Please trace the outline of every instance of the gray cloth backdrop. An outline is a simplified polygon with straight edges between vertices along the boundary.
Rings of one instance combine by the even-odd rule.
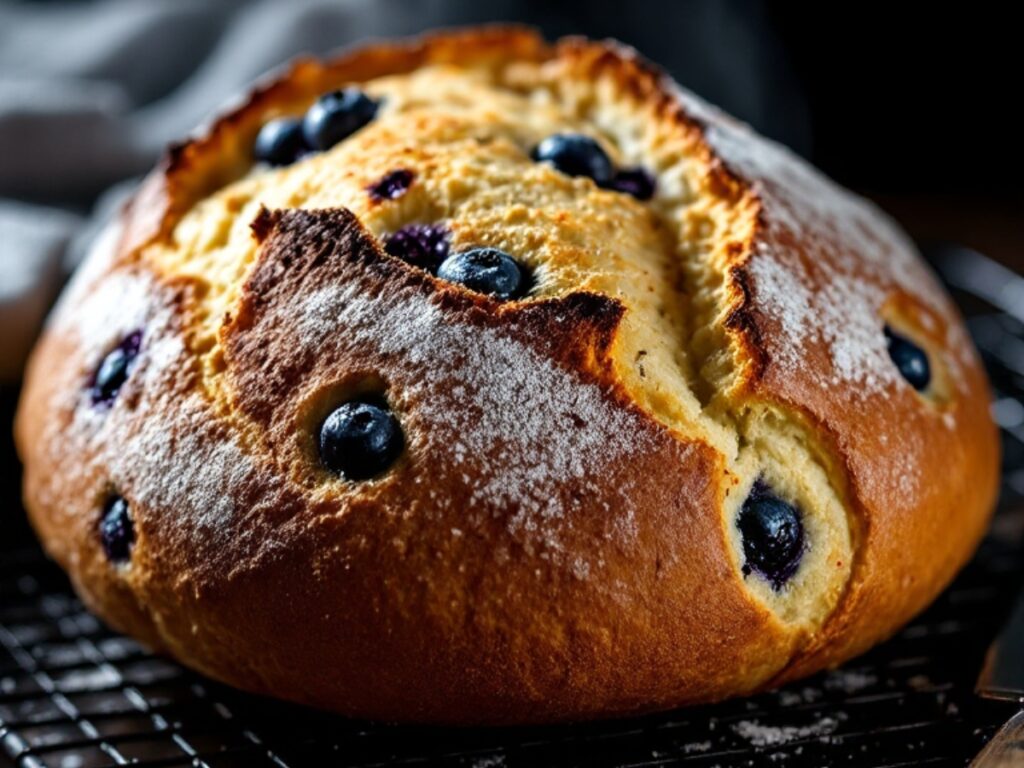
[[[97,0],[90,2],[12,3],[0,1],[0,382],[16,380],[33,338],[60,285],[86,248],[90,238],[170,141],[181,138],[256,77],[301,52],[323,53],[368,36],[408,34],[437,25],[511,19],[540,23],[550,35],[577,32],[620,37],[643,48],[690,85],[766,131],[799,146],[802,105],[794,90],[780,87],[778,49],[765,35],[761,5],[743,0],[676,2],[642,0],[620,3],[514,0],[271,0],[247,3],[234,0]],[[786,123],[772,121],[782,113]]]

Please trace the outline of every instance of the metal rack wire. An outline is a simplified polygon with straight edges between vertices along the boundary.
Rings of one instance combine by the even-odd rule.
[[[1024,575],[1019,539],[1024,525],[1024,281],[976,253],[947,248],[931,255],[968,315],[970,328],[991,372],[1004,443],[1003,498],[993,531],[970,566],[928,612],[886,644],[843,668],[749,699],[631,719],[568,726],[470,730],[382,725],[352,721],[242,694],[201,678],[106,629],[74,597],[64,576],[34,547],[0,548],[0,765],[21,768],[95,768],[118,765],[212,768],[438,764],[492,768],[523,765],[708,766],[802,765],[963,766],[1009,714],[1005,706],[979,701],[971,689],[985,649],[1001,622]]]

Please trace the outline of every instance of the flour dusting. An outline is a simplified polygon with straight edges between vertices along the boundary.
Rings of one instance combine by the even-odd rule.
[[[149,509],[172,511],[192,541],[225,544],[245,537],[236,525],[240,511],[235,506],[253,484],[259,469],[240,444],[229,426],[219,423],[201,392],[178,393],[171,381],[189,365],[188,350],[173,325],[171,310],[161,305],[159,292],[151,278],[116,272],[96,283],[75,308],[59,318],[79,339],[87,366],[96,367],[108,349],[128,332],[142,328],[143,338],[136,366],[121,398],[131,390],[138,393],[138,403],[131,409],[117,403],[110,410],[94,408],[83,391],[80,395],[73,434],[82,436],[93,451],[101,453],[112,485]],[[274,482],[265,476],[261,483]]]
[[[836,731],[839,725],[839,719],[831,717],[825,717],[815,722],[807,725],[795,726],[774,726],[764,725],[756,720],[743,720],[732,726],[734,732],[755,747],[767,747],[787,744],[800,740],[825,737],[830,735]]]
[[[875,392],[900,380],[888,354],[883,321],[877,310],[878,291],[863,281],[838,274],[818,292],[812,292],[798,265],[789,267],[770,257],[753,259],[749,268],[755,282],[759,308],[778,323],[782,337],[773,350],[773,362],[788,370],[802,367],[819,376],[822,386],[849,384],[859,385],[853,392]],[[831,370],[818,371],[805,365],[805,347],[815,341],[824,343],[830,352]]]
[[[343,334],[349,344],[368,349],[371,354],[397,358],[417,371],[417,379],[406,386],[402,395],[419,404],[414,416],[421,423],[418,432],[445,444],[457,463],[465,456],[490,456],[487,474],[476,478],[471,503],[507,513],[510,530],[544,531],[545,521],[561,518],[565,511],[564,487],[571,481],[584,490],[583,504],[596,495],[607,470],[646,448],[631,415],[611,405],[597,386],[586,382],[511,337],[507,331],[469,325],[451,318],[425,296],[406,294],[399,299],[361,294],[357,285],[351,283],[325,287],[307,298],[299,310],[299,343],[317,350],[331,334]],[[616,513],[624,535],[631,534],[630,488],[622,486]],[[574,572],[585,576],[586,568],[579,563]],[[448,393],[439,401],[436,392]]]
[[[769,338],[772,360],[790,370],[811,371],[802,361],[806,346],[822,340],[829,353],[832,373],[821,384],[854,384],[844,390],[859,396],[882,394],[898,380],[882,335],[882,307],[893,291],[901,290],[913,296],[933,313],[946,318],[950,336],[947,340],[951,368],[971,359],[970,343],[937,280],[924,265],[907,236],[883,213],[870,203],[842,189],[784,147],[762,137],[677,85],[674,91],[690,115],[705,125],[705,138],[728,167],[750,182],[764,204],[762,241],[750,261],[757,307],[779,322],[784,337],[774,344]],[[784,246],[782,234],[797,240],[813,254],[820,253],[812,276]],[[923,312],[922,325],[934,324],[933,318]]]

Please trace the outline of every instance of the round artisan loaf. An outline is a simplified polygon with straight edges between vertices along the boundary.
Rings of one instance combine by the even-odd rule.
[[[90,607],[111,624],[206,674],[239,687],[362,717],[450,723],[549,721],[614,715],[741,695],[837,664],[887,637],[936,596],[970,555],[984,530],[997,485],[998,450],[984,374],[956,311],[903,234],[873,207],[830,183],[796,157],[688,94],[626,47],[573,38],[549,45],[527,29],[484,28],[367,47],[328,63],[300,60],[167,156],[98,245],[56,308],[30,365],[17,424],[27,507],[41,539]]]

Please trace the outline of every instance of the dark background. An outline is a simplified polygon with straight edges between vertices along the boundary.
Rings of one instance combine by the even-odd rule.
[[[423,3],[383,0],[373,5],[371,28],[378,34],[408,34],[439,25],[506,20],[537,24],[550,36],[576,33],[620,38],[669,70],[682,84],[795,149],[840,182],[874,198],[922,241],[946,240],[966,244],[1020,269],[1024,262],[1024,194],[1019,183],[1024,166],[1019,115],[1021,95],[1020,33],[1009,4],[886,4],[778,3],[749,0],[650,0],[571,2],[564,0],[430,0]],[[0,391],[0,494],[8,500],[17,497],[18,471],[8,437],[17,384],[6,384]],[[211,4],[208,36],[196,36],[191,45],[210,49],[241,3],[227,0]],[[0,517],[0,538],[25,535],[19,514]],[[339,42],[327,31],[311,31],[309,49],[323,52]],[[170,78],[155,91],[138,95],[141,101],[157,99],[177,85]],[[84,194],[69,203],[84,213],[92,205],[94,195]],[[69,4],[45,3],[56,14]],[[0,147],[0,153],[16,152],[16,147]],[[196,51],[179,51],[184,60]]]

